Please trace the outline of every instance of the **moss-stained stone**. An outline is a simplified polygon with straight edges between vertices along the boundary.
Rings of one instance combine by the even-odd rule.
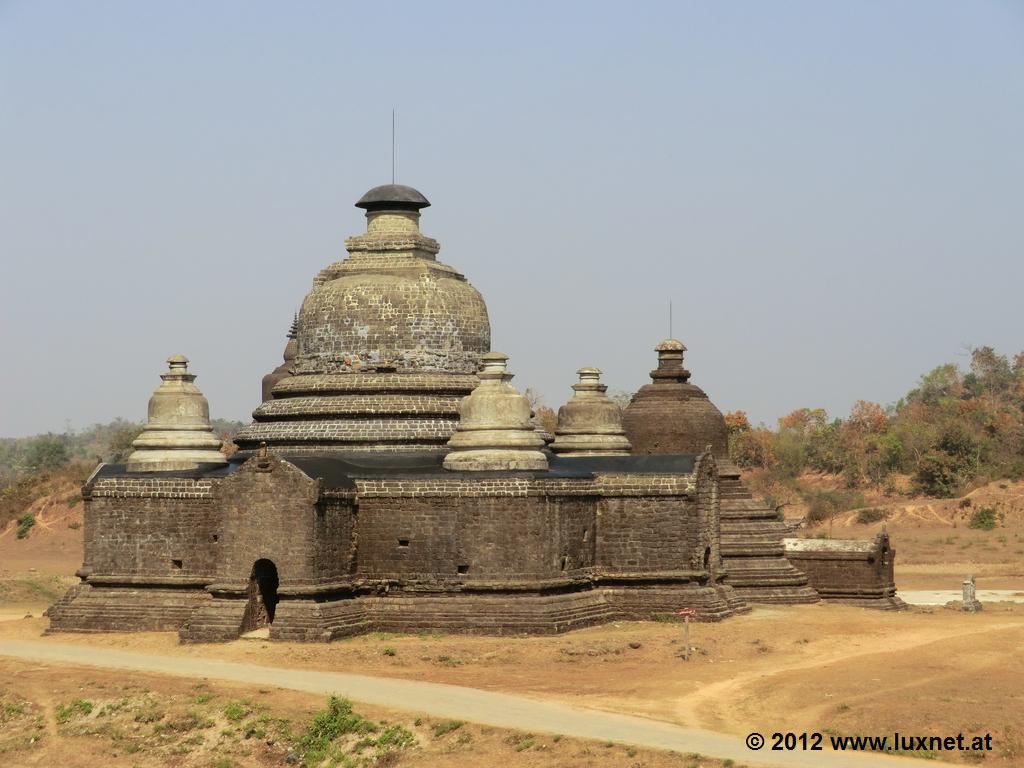
[[[559,409],[555,437],[551,447],[552,451],[565,456],[628,455],[631,447],[623,429],[621,408],[606,396],[607,386],[600,382],[601,371],[596,368],[586,367],[578,370],[579,382],[572,387],[575,393],[571,400]]]
[[[398,184],[373,189],[356,204],[366,210],[367,231],[345,241],[350,256],[321,270],[303,303],[294,327],[294,354],[286,347],[286,370],[278,369],[265,380],[264,404],[254,412],[254,422],[235,438],[240,447],[254,449],[265,441],[272,451],[329,452],[372,451],[403,452],[428,450],[442,453],[456,426],[458,402],[474,388],[481,357],[490,347],[490,326],[483,298],[458,271],[437,261],[438,242],[419,232],[420,209],[430,204],[418,191]]]
[[[210,424],[208,402],[194,383],[196,376],[188,371],[188,360],[184,356],[176,355],[168,358],[169,371],[161,376],[162,382],[149,400],[147,425],[133,444],[134,451],[128,458],[127,467],[129,471],[166,471],[194,469],[202,465],[218,466],[226,464],[226,457],[219,451],[223,441],[214,434]]]
[[[459,425],[447,445],[451,451],[444,459],[444,468],[451,470],[474,471],[497,470],[543,470],[548,468],[547,458],[540,450],[544,445],[544,440],[537,432],[531,420],[532,412],[528,399],[511,385],[512,374],[507,370],[507,356],[498,352],[490,352],[482,356],[483,367],[479,375],[480,385],[461,402]]]

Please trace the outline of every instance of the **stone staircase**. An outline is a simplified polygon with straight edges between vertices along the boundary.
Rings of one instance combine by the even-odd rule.
[[[209,596],[204,590],[158,589],[139,589],[112,587],[95,587],[84,583],[76,586],[49,609],[50,625],[46,632],[110,632],[178,630],[202,603],[209,601]]]
[[[816,591],[809,586],[807,576],[793,566],[786,557],[782,539],[789,535],[788,527],[775,510],[753,496],[737,474],[720,474],[721,553],[728,574],[727,582],[743,600],[754,603],[791,604],[813,603],[820,599]]]
[[[182,643],[228,642],[240,638],[248,600],[242,599],[211,598],[207,603],[198,608],[179,628],[179,638]]]

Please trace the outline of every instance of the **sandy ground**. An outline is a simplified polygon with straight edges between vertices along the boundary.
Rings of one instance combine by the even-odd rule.
[[[43,643],[81,642],[96,647],[245,662],[269,666],[346,672],[438,682],[535,696],[580,706],[643,716],[734,735],[756,731],[826,732],[875,735],[896,731],[924,735],[993,733],[997,750],[985,760],[989,765],[1024,765],[1024,738],[1018,726],[1024,719],[1024,605],[998,604],[975,616],[944,608],[889,613],[826,605],[763,609],[723,623],[693,625],[691,642],[697,649],[690,661],[681,660],[681,627],[672,624],[629,622],[583,630],[556,637],[483,638],[440,635],[402,636],[371,635],[320,646],[247,641],[197,647],[178,645],[174,633],[44,637],[44,619],[24,619],[0,623],[0,639],[39,639]]]
[[[94,668],[122,670],[131,674],[157,672],[164,675],[209,681],[257,684],[266,688],[291,689],[345,697],[373,705],[402,708],[406,719],[454,719],[503,728],[519,728],[550,739],[567,736],[601,741],[607,749],[618,744],[692,754],[702,753],[765,768],[925,768],[935,763],[869,752],[803,751],[751,750],[742,739],[699,729],[685,728],[656,720],[569,706],[547,700],[435,683],[313,670],[302,670],[178,656],[147,654],[82,645],[8,641],[0,640],[0,655],[54,665],[89,665],[73,674],[84,677]],[[94,707],[74,707],[86,722]],[[57,720],[69,720],[66,706],[57,709]],[[314,758],[307,763],[316,766],[320,761]]]
[[[46,484],[51,492],[32,503],[24,512],[32,515],[35,521],[27,536],[20,540],[16,538],[17,523],[13,520],[0,530],[0,578],[23,572],[71,576],[81,563],[82,543],[83,504],[80,498],[80,488],[67,479]]]
[[[900,595],[904,601],[913,605],[930,606],[943,606],[948,603],[962,600],[962,591],[946,590],[901,590]],[[1024,591],[1009,589],[1000,590],[996,589],[987,589],[976,592],[975,598],[982,603],[992,603],[1007,602],[1024,603]]]

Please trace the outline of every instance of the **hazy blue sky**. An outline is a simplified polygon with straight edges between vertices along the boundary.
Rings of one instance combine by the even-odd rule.
[[[1021,299],[1024,266],[1024,2],[562,2],[64,2],[0,1],[0,435],[20,435],[122,417],[140,419],[169,353],[188,354],[215,416],[245,419],[258,402],[261,376],[277,364],[291,318],[319,268],[343,256],[343,238],[364,229],[363,213],[351,206],[366,189],[390,180],[390,110],[399,109],[398,181],[416,186],[432,200],[421,227],[442,242],[441,260],[460,269],[489,302],[494,348],[509,353],[519,387],[534,386],[554,408],[566,400],[580,365],[598,365],[611,387],[631,390],[646,382],[655,344],[667,335],[667,300],[675,301],[675,335],[686,342],[693,378],[723,410],[741,409],[767,423],[799,406],[820,406],[844,416],[857,398],[891,403],[935,364],[962,359],[965,345],[991,344],[1006,354],[1024,349]]]

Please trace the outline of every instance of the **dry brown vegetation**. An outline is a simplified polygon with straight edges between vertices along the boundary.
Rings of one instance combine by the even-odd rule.
[[[830,418],[822,408],[801,408],[779,419],[777,430],[751,426],[741,410],[727,415],[732,458],[741,466],[762,469],[758,476],[803,495],[799,474],[810,471],[842,475],[842,486],[849,490],[882,489],[889,495],[913,493],[937,497],[951,497],[998,478],[1024,479],[1024,352],[1010,359],[987,346],[971,350],[970,370],[966,373],[954,364],[943,365],[922,376],[918,386],[889,408],[865,401],[856,402],[847,418]]]

